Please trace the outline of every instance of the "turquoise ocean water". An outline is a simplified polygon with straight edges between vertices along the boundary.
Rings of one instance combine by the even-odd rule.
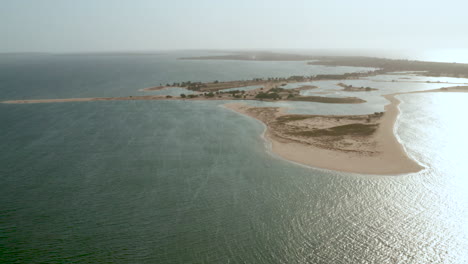
[[[466,119],[468,94],[402,94],[401,114],[396,131],[410,155],[428,168],[420,173],[400,176],[375,176],[340,173],[305,167],[288,162],[269,154],[261,137],[263,126],[256,121],[221,107],[222,102],[127,101],[10,105],[0,104],[0,263],[468,263],[468,197]],[[204,81],[245,79],[331,72],[340,73],[363,69],[311,66],[301,62],[181,61],[177,57],[187,55],[170,53],[148,56],[122,55],[0,56],[0,99],[51,98],[139,95],[138,89],[176,81],[197,80]],[[320,113],[371,113],[383,109],[385,101],[378,96],[387,92],[439,88],[444,84],[377,82],[389,76],[378,76],[373,80],[347,81],[351,84],[375,87],[381,90],[361,95],[369,102],[362,105],[327,105],[315,103],[283,104],[295,112]],[[316,84],[337,96],[347,96],[332,82]]]

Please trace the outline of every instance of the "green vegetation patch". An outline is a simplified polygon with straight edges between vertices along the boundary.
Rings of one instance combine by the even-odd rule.
[[[346,103],[351,104],[362,103],[366,102],[365,100],[355,97],[345,97],[347,98],[331,97],[311,96],[300,96],[296,97],[288,98],[288,100],[295,101],[320,102],[318,103]]]
[[[258,93],[255,97],[255,98],[260,99],[271,99],[275,100],[280,98],[280,95],[277,93],[267,93],[262,92]]]
[[[354,123],[356,124],[351,124],[338,126],[326,129],[320,129],[309,131],[292,132],[288,134],[299,136],[310,137],[333,136],[333,137],[350,135],[357,136],[367,136],[371,135],[375,132],[378,127],[378,124],[366,124]]]
[[[286,89],[282,88],[275,87],[275,88],[270,89],[269,91],[271,92],[278,93],[286,91]]]
[[[303,120],[311,117],[307,115],[284,115],[286,116],[282,116],[278,117],[276,121],[282,123],[284,123],[294,121]]]

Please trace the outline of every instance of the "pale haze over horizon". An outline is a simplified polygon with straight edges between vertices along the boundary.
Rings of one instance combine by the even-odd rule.
[[[139,51],[177,49],[394,49],[456,49],[468,47],[468,41],[466,13],[468,3],[464,1],[405,1],[401,0],[389,1],[339,1],[335,0],[323,1],[309,1],[303,0],[281,1],[276,0],[264,1],[254,0],[227,1],[205,0],[196,1],[182,0],[171,1],[87,0],[75,1],[53,0],[32,1],[28,0],[0,0],[0,33],[2,37],[0,52],[80,52],[103,51]]]

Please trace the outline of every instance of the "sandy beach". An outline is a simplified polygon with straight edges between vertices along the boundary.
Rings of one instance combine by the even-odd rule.
[[[370,123],[366,122],[370,116],[305,116],[285,114],[284,109],[276,108],[271,108],[267,110],[262,110],[242,104],[234,103],[224,105],[228,108],[261,121],[267,125],[266,138],[271,142],[272,152],[287,160],[314,167],[338,171],[365,174],[392,175],[410,173],[419,171],[423,168],[408,156],[403,148],[396,138],[393,132],[393,126],[398,115],[398,100],[391,95],[386,98],[391,100],[391,104],[387,105],[383,116],[373,116]],[[327,131],[327,129],[346,126],[350,127],[354,125],[359,129],[364,128],[362,133],[347,133],[334,135],[330,133],[306,134],[310,132]],[[280,128],[275,123],[282,118],[294,120],[286,123],[284,127]],[[288,129],[294,129],[295,133],[306,132],[297,136],[288,133]],[[371,127],[371,131],[367,130],[365,126]]]
[[[394,134],[394,126],[399,114],[398,108],[400,101],[395,97],[399,94],[389,94],[384,96],[390,103],[385,106],[385,112],[381,114],[354,116],[302,115],[287,114],[284,109],[274,107],[266,108],[252,107],[245,104],[237,103],[226,104],[225,107],[259,120],[266,125],[265,137],[271,142],[272,152],[287,160],[314,167],[338,171],[364,174],[387,175],[397,175],[417,172],[423,169],[421,165],[409,157],[404,148]],[[468,86],[452,87],[407,93],[454,92],[468,92]]]

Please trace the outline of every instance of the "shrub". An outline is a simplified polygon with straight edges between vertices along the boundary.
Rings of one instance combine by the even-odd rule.
[[[255,97],[255,98],[262,99],[271,99],[275,100],[279,98],[280,98],[279,94],[275,93],[267,93],[262,92],[258,93]]]

